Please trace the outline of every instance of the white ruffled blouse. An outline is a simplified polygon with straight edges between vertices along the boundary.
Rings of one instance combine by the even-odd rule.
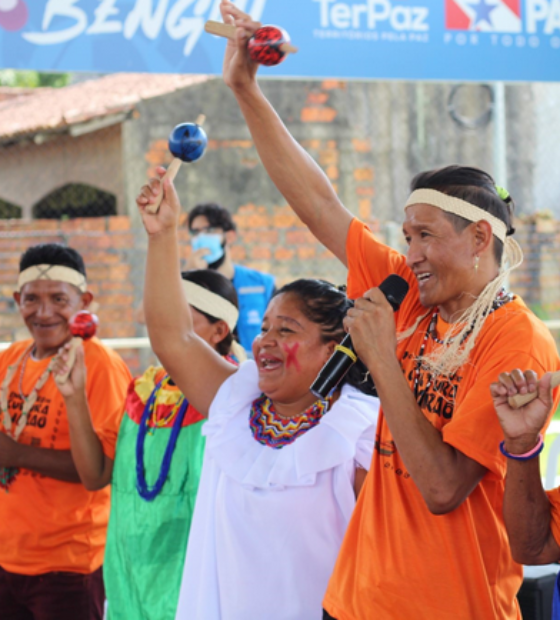
[[[355,503],[353,484],[356,464],[369,470],[374,445],[379,400],[346,385],[337,401],[317,425],[280,450],[268,447],[255,440],[249,426],[251,403],[261,395],[255,361],[247,361],[222,385],[213,402],[202,432],[206,437],[206,449],[198,494],[190,533],[176,620],[321,620],[322,601],[332,569]]]

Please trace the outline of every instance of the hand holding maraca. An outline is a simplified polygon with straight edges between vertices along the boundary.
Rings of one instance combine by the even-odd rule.
[[[168,140],[169,151],[175,156],[161,180],[169,179],[173,181],[179,169],[182,162],[186,162],[191,163],[199,159],[204,153],[207,143],[207,137],[201,125],[204,119],[204,115],[200,115],[196,123],[183,123],[176,126],[171,133]],[[163,187],[161,187],[155,199],[147,204],[145,208],[148,213],[157,213],[161,202],[163,198]]]
[[[72,334],[72,339],[62,347],[54,363],[53,369],[55,381],[58,385],[61,392],[64,396],[69,396],[80,389],[85,387],[85,381],[86,377],[85,366],[83,362],[83,353],[82,340],[87,340],[91,338],[95,335],[98,323],[98,319],[96,315],[86,310],[82,310],[74,315],[69,322],[69,327]],[[80,364],[76,364],[78,349],[79,351]],[[70,374],[72,380],[71,385],[65,385],[69,383]]]
[[[179,219],[181,211],[181,206],[175,188],[171,179],[165,177],[166,173],[166,169],[162,167],[158,167],[155,171],[158,176],[152,179],[142,187],[136,199],[136,203],[140,211],[145,229],[149,235],[156,235],[166,231],[176,229],[179,224]],[[158,203],[158,211],[154,212],[153,205]]]
[[[288,36],[281,28],[270,26],[263,26],[227,0],[221,0],[220,9],[224,23],[214,22],[206,22],[205,31],[228,38],[228,42],[224,58],[223,71],[224,82],[232,89],[245,89],[256,81],[254,79],[260,63],[269,66],[277,64],[282,61],[287,53],[293,53],[298,50],[290,45]]]
[[[55,381],[60,392],[65,399],[68,399],[78,395],[84,395],[85,393],[87,374],[85,363],[83,346],[81,342],[76,345],[72,345],[72,340],[60,348],[58,353],[53,363],[53,372]],[[71,369],[68,365],[70,357],[73,358]],[[66,377],[63,383],[59,377]]]

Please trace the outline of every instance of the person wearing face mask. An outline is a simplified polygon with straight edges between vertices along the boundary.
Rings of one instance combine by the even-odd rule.
[[[236,226],[228,210],[214,202],[196,205],[188,214],[188,225],[191,236],[192,252],[186,264],[186,269],[214,269],[232,281],[237,293],[239,302],[239,318],[237,326],[237,333],[239,341],[245,350],[250,354],[253,341],[260,331],[264,312],[275,288],[274,277],[268,274],[234,263],[231,257],[230,246],[236,239]]]

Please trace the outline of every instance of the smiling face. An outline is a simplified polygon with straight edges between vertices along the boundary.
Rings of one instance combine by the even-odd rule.
[[[418,280],[420,302],[427,307],[439,306],[441,317],[448,321],[453,321],[463,311],[473,303],[474,296],[479,294],[483,286],[477,279],[474,264],[477,249],[474,224],[458,232],[442,210],[429,205],[418,204],[407,207],[403,230],[408,245],[407,263]]]
[[[91,292],[82,293],[74,286],[65,282],[46,280],[37,280],[25,284],[19,293],[14,293],[14,298],[19,306],[20,313],[35,343],[35,356],[39,359],[54,355],[63,344],[72,337],[68,324],[69,320],[75,313],[88,307],[92,299]]]
[[[277,411],[282,414],[282,408],[286,414],[297,415],[316,400],[309,390],[319,371],[330,356],[336,343],[332,340],[326,344],[322,339],[321,326],[311,321],[303,314],[298,297],[292,293],[282,293],[272,299],[264,316],[261,333],[253,342],[253,355],[258,367],[260,389],[274,401]]]

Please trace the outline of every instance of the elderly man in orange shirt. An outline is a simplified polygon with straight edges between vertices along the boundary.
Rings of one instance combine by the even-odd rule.
[[[419,617],[434,620],[518,620],[521,614],[515,597],[522,580],[522,569],[512,558],[501,511],[506,463],[498,448],[502,432],[495,414],[489,386],[500,373],[518,364],[540,373],[560,366],[555,344],[546,327],[530,312],[521,299],[503,289],[509,271],[522,261],[521,249],[512,239],[513,200],[487,173],[472,167],[450,166],[416,175],[405,205],[403,231],[408,248],[405,256],[382,244],[341,203],[324,173],[289,133],[255,82],[257,65],[248,58],[246,42],[259,25],[227,0],[221,1],[223,20],[236,25],[236,39],[228,41],[224,64],[224,80],[233,91],[269,176],[312,233],[348,267],[348,295],[356,300],[345,321],[358,355],[370,372],[381,401],[374,456],[324,598],[325,618],[344,620],[400,620]],[[396,315],[377,286],[394,272],[411,284],[409,292]]]
[[[59,349],[72,338],[68,321],[75,313],[88,307],[93,297],[87,289],[85,268],[82,257],[74,250],[54,243],[30,247],[21,257],[19,279],[14,298],[31,336],[29,340],[15,343],[0,355],[1,406],[0,433],[0,523],[0,615],[3,620],[102,620],[104,593],[101,569],[109,510],[109,489],[104,487],[110,482],[108,462],[114,458],[115,444],[130,374],[122,359],[93,337],[78,348],[77,355],[84,357],[88,377],[78,376],[84,364],[77,364],[67,380],[83,386],[71,397],[65,397],[55,382],[53,364]],[[83,456],[83,434],[90,432],[100,437],[96,456],[100,475],[95,484],[82,485],[74,463]]]

